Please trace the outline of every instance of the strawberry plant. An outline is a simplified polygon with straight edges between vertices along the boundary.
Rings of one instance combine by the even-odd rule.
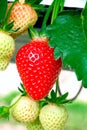
[[[33,27],[37,20],[37,15],[35,10],[31,10],[35,12],[33,22],[30,18],[34,16],[30,14],[27,25],[24,23],[25,27],[21,24],[27,20],[28,16],[22,9],[22,13],[27,16],[20,20],[20,25],[18,19],[12,19],[14,13],[20,12],[19,6],[24,9],[27,7],[34,9],[27,4],[33,5],[34,8],[38,8],[37,4],[40,4],[41,0],[33,0],[35,1],[29,0],[21,1],[21,3],[16,0],[9,8],[11,8],[7,11],[7,4],[6,0],[4,0],[6,3],[1,16],[1,24],[5,18],[5,24],[0,26],[5,30],[10,28],[12,33],[14,28],[16,33],[14,33],[18,36],[22,33],[28,29],[29,36],[31,39],[31,41],[20,48],[17,53],[16,58],[16,64],[18,72],[22,82],[21,87],[23,87],[19,89],[22,93],[18,99],[8,106],[0,106],[0,118],[6,118],[11,114],[15,120],[24,124],[28,130],[40,130],[38,129],[47,130],[63,130],[67,121],[68,115],[67,109],[64,104],[67,103],[71,103],[71,100],[67,99],[69,93],[59,96],[58,93],[58,78],[62,68],[62,66],[67,67],[75,72],[78,80],[82,81],[82,86],[87,88],[87,31],[87,26],[86,28],[87,20],[87,1],[83,10],[64,10],[64,0],[54,0],[48,8],[43,20],[41,28],[39,32],[36,31],[34,27]],[[9,12],[6,18],[4,12]],[[48,26],[48,18],[51,17],[50,22]],[[56,87],[54,91],[53,87],[56,82]],[[43,8],[39,5],[39,9]],[[2,50],[2,55],[4,55],[3,52]],[[16,8],[18,8],[16,12]],[[18,24],[16,25],[16,21]],[[22,31],[22,27],[24,28]],[[3,2],[0,3],[3,4]],[[9,17],[9,22],[8,20]]]

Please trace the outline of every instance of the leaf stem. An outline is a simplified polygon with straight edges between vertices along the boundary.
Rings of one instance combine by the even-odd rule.
[[[51,12],[53,8],[54,0],[50,6],[49,6],[45,15],[42,23],[42,27],[41,28],[43,29],[45,27],[49,17]]]
[[[57,16],[59,12],[60,7],[61,5],[61,11],[63,9],[64,3],[65,0],[54,0],[53,10],[51,20],[51,25],[57,17]],[[55,92],[57,97],[58,87],[59,87],[58,82],[58,78],[56,81],[56,87]]]
[[[61,0],[60,12],[61,11],[63,11],[65,0]]]
[[[54,5],[52,14],[51,21],[51,25],[53,22],[56,18],[57,17],[60,6],[61,0],[54,0]]]

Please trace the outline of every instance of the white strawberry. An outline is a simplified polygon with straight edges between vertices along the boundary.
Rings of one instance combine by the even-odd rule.
[[[3,31],[0,31],[0,70],[5,70],[9,63],[9,62],[13,55],[15,48],[15,44],[13,39],[10,35],[9,37],[9,34]]]
[[[27,130],[44,130],[44,129],[41,124],[38,118],[33,122],[29,123],[26,125]]]
[[[68,117],[68,114],[66,108],[62,105],[57,106],[56,104],[49,104],[45,106],[41,109],[39,117],[40,119],[40,121],[44,129],[45,130],[63,130],[64,127]]]
[[[31,26],[35,25],[36,22],[38,18],[36,11],[29,5],[21,1],[22,2],[16,2],[13,7],[10,14],[9,19],[8,18],[9,23],[13,21],[14,21],[14,25],[13,28],[14,30],[18,28],[20,29],[16,32],[14,33],[11,33],[12,37],[15,38],[16,38],[23,33],[28,30],[28,27]],[[12,3],[9,3],[8,6],[9,9]]]
[[[37,102],[33,100],[27,96],[23,96],[18,100],[20,101],[16,101],[18,102],[14,105],[13,106],[11,109],[11,114],[15,120],[22,123],[26,123],[31,122],[35,120],[36,120],[37,116],[38,118],[39,112],[39,106],[38,102]],[[14,103],[14,100],[13,101]]]

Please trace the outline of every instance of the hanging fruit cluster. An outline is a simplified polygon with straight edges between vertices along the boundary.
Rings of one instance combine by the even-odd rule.
[[[86,71],[81,73],[82,67],[76,64],[77,60],[79,64],[79,53],[80,49],[83,52],[81,56],[86,55],[87,47],[85,43],[86,42],[85,38],[86,34],[82,34],[86,31],[81,32],[82,26],[82,20],[80,16],[85,17],[87,10],[87,3],[82,13],[74,10],[70,11],[63,11],[64,4],[64,0],[54,0],[51,5],[47,8],[40,4],[42,0],[16,0],[12,3],[10,3],[6,0],[0,0],[0,58],[0,71],[5,70],[8,66],[11,59],[14,53],[15,47],[15,39],[19,37],[22,33],[28,32],[31,41],[23,46],[19,49],[16,55],[16,59],[15,59],[18,72],[22,82],[19,89],[22,94],[20,96],[13,100],[10,106],[0,106],[0,118],[6,118],[11,114],[15,120],[19,122],[24,124],[28,130],[63,130],[68,117],[68,113],[65,107],[64,103],[71,102],[67,99],[68,93],[66,93],[62,96],[58,96],[58,78],[62,68],[62,65],[68,65],[75,70],[76,73],[79,80],[83,79],[82,80],[85,87],[87,82],[85,77]],[[44,10],[45,14],[40,31],[38,32],[36,31],[35,26],[42,10]],[[80,41],[78,37],[74,40],[72,40],[73,45],[72,47],[70,39],[74,39],[71,34],[76,35],[81,35],[82,39]],[[83,46],[81,48],[78,43],[82,40]],[[48,19],[51,15],[51,20],[48,26]],[[56,90],[52,89],[56,82]],[[84,66],[85,59],[84,57],[84,62],[80,64]],[[79,32],[80,29],[81,34],[76,33],[74,32]],[[68,27],[68,24],[73,25]],[[75,62],[72,62],[73,57]],[[79,52],[77,48],[77,47],[79,47]],[[78,57],[74,57],[75,54]],[[84,73],[84,77],[80,77],[83,75]],[[4,7],[3,5],[4,2]],[[74,44],[75,41],[75,46]]]

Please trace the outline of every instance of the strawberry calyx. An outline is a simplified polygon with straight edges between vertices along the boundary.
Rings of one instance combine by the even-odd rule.
[[[48,104],[56,104],[57,105],[61,104],[72,103],[70,102],[72,101],[67,99],[68,95],[68,92],[67,92],[64,94],[60,96],[57,96],[55,91],[52,89],[49,95],[48,95],[43,99],[39,101],[40,107],[42,107]]]
[[[10,33],[6,31],[5,31],[2,29],[0,29],[0,33],[9,35]]]
[[[22,95],[20,96],[26,96],[27,94],[27,92],[26,92],[23,84],[21,83],[20,82],[20,87],[18,87],[19,93],[20,91]]]
[[[1,0],[0,7],[1,5],[2,11],[2,12],[0,15],[0,29],[4,31],[4,32],[8,32],[9,34],[13,32],[15,33],[16,32],[20,29],[18,28],[15,30],[12,29],[12,28],[14,25],[14,21],[13,21],[9,23],[8,24],[8,19],[10,15],[12,9],[14,5],[18,0],[15,0],[12,4],[11,6],[7,11],[8,3],[7,4],[6,2],[4,7],[3,4],[3,0]],[[5,13],[5,15],[1,15],[4,13]],[[3,9],[2,7],[3,6]],[[4,12],[3,13],[3,11],[4,11]]]
[[[45,37],[36,37],[31,41],[36,42],[38,42],[36,41],[46,44],[48,44],[48,39]]]
[[[46,43],[47,44],[49,40],[48,39],[45,33],[43,32],[45,31],[41,32],[43,31],[39,32],[36,30],[31,26],[32,27],[29,27],[28,31],[29,37],[30,37],[32,41],[39,41],[44,42],[44,45]]]

